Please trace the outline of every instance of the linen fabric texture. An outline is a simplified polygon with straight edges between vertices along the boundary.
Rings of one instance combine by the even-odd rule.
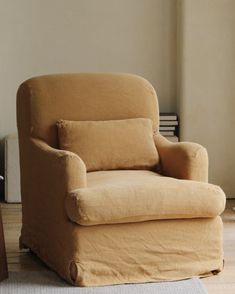
[[[174,178],[161,176],[161,175],[151,171],[127,171],[122,170],[118,171],[105,171],[91,172],[87,174],[87,178],[88,184],[86,189],[82,188],[77,189],[68,194],[65,204],[68,217],[77,224],[89,226],[94,225],[136,222],[152,220],[204,218],[215,217],[223,212],[225,205],[225,197],[223,192],[220,187],[210,184],[196,181],[180,180]],[[214,201],[214,205],[210,204]]]
[[[60,149],[68,150],[75,153],[81,157],[85,164],[88,172],[89,171],[125,169],[153,169],[157,166],[159,159],[158,153],[154,143],[152,121],[146,118],[138,118],[134,119],[101,121],[72,121],[60,120],[57,122],[59,142]]]
[[[225,203],[225,195],[219,187],[207,183],[208,177],[208,158],[206,149],[196,143],[171,143],[158,133],[158,106],[156,93],[151,85],[143,78],[127,74],[62,74],[36,77],[26,81],[20,86],[17,96],[17,118],[20,152],[22,211],[22,228],[19,246],[29,248],[62,277],[74,285],[88,286],[183,279],[195,276],[207,276],[220,272],[223,267],[223,226],[219,214],[223,211]],[[79,154],[66,150],[59,150],[56,122],[60,119],[72,121],[91,121],[123,120],[145,118],[151,119],[154,135],[154,142],[160,159],[155,170],[100,170],[88,172],[85,163]]]

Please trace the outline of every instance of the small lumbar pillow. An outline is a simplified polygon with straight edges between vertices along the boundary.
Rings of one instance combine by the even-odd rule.
[[[75,153],[81,157],[87,167],[87,171],[123,169],[152,169],[159,163],[159,156],[153,140],[153,133],[152,122],[150,119],[142,118],[137,118],[135,119],[101,121],[75,121],[59,120],[57,123],[60,149],[68,150]]]

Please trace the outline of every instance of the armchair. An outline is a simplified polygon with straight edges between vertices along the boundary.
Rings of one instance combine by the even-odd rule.
[[[219,187],[208,183],[208,161],[206,149],[195,143],[171,143],[158,133],[158,106],[156,93],[147,81],[137,76],[125,74],[63,74],[36,77],[26,81],[20,86],[17,95],[17,118],[20,152],[22,207],[23,214],[20,247],[28,247],[63,278],[74,285],[88,286],[184,279],[195,276],[205,277],[220,272],[223,266],[222,223],[220,216],[225,207],[225,195]],[[147,118],[152,121],[154,143],[159,156],[159,161],[154,170],[144,169],[128,169],[88,171],[83,159],[73,152],[59,149],[58,135],[55,123],[61,119],[76,121],[99,121],[133,119],[134,118]]]

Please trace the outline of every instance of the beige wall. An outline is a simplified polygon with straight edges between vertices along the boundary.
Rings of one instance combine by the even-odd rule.
[[[151,81],[157,90],[162,111],[176,111],[176,59],[178,63],[177,79],[178,83],[178,109],[180,114],[182,139],[199,142],[208,148],[210,160],[210,180],[222,186],[228,194],[235,196],[235,159],[234,155],[235,137],[233,127],[235,123],[235,81],[235,0],[39,0],[0,0],[0,33],[1,39],[0,58],[0,138],[16,130],[15,111],[15,93],[20,82],[32,76],[46,73],[96,71],[130,72],[142,75]],[[178,18],[178,32],[176,36],[176,18]],[[178,57],[176,58],[176,47],[178,47]],[[179,5],[177,14],[176,6],[177,1]]]
[[[175,28],[176,18],[175,11],[176,1],[168,0],[39,0],[0,0],[0,34],[1,38],[0,59],[0,139],[7,134],[16,131],[15,106],[15,96],[19,83],[32,76],[36,75],[59,72],[85,72],[89,71],[114,72],[129,72],[141,75],[150,80],[156,88],[159,95],[161,110],[166,111],[175,110]]]
[[[179,22],[178,39],[179,43],[178,94],[178,104],[181,120],[181,136],[183,140],[190,140],[198,142],[206,146],[209,152],[210,164],[210,181],[222,186],[228,196],[235,196],[235,133],[234,129],[235,125],[235,0],[183,0],[179,2]]]

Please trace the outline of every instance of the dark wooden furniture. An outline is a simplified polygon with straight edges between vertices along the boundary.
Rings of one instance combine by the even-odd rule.
[[[6,254],[4,238],[3,228],[1,212],[1,207],[0,210],[0,281],[7,278],[8,276],[7,262],[6,258]]]

